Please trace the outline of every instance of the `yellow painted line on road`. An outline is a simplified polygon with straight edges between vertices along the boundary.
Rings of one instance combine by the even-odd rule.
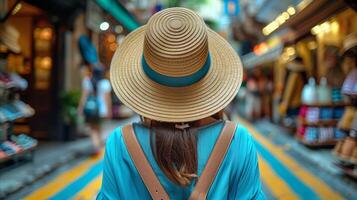
[[[292,158],[284,153],[284,150],[280,147],[276,146],[263,136],[257,132],[257,131],[250,123],[243,119],[237,116],[238,122],[244,125],[258,142],[262,145],[274,155],[278,159],[297,177],[305,184],[313,190],[323,199],[332,199],[337,200],[344,199],[340,194],[335,191],[321,180],[306,170],[298,163]]]
[[[82,175],[94,164],[101,160],[103,156],[103,150],[98,156],[92,157],[89,158],[84,161],[78,165],[67,171],[63,173],[58,176],[52,181],[43,186],[29,195],[24,198],[26,200],[32,200],[47,199],[54,195],[58,192],[60,191],[72,182],[79,178]]]
[[[259,167],[261,174],[261,178],[267,187],[268,186],[273,196],[277,199],[281,199],[298,200],[299,198],[283,180],[278,176],[267,162],[259,156],[258,158],[259,160]]]
[[[82,190],[72,199],[77,200],[90,200],[95,199],[100,189],[102,182],[102,174],[97,177]]]

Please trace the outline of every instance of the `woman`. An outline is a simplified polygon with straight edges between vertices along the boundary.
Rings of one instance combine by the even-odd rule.
[[[192,11],[184,8],[170,8],[159,12],[150,18],[147,24],[130,33],[116,51],[111,64],[111,82],[116,94],[122,102],[141,116],[141,122],[117,128],[107,141],[105,155],[102,188],[97,199],[189,199],[260,199],[264,199],[261,189],[256,151],[251,137],[244,127],[222,119],[222,111],[235,96],[240,86],[242,78],[242,66],[239,57],[225,40],[206,26],[201,18]]]
[[[99,152],[103,144],[100,127],[103,118],[111,118],[111,104],[111,86],[109,80],[105,79],[104,75],[104,71],[101,65],[88,64],[87,66],[85,75],[82,81],[82,93],[80,101],[78,108],[78,113],[80,116],[84,115],[86,121],[90,127],[90,135],[94,148],[93,155],[97,155]]]

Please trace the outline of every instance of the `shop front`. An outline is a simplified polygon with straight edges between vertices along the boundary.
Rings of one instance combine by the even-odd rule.
[[[303,145],[315,149],[335,146],[333,152],[336,156],[336,165],[342,167],[349,175],[355,168],[355,162],[357,157],[356,134],[356,123],[357,118],[355,93],[353,89],[357,89],[355,76],[356,66],[355,42],[357,29],[356,24],[357,16],[355,11],[342,3],[329,4],[322,1],[306,3],[302,2],[290,12],[295,14],[285,16],[289,11],[284,12],[262,30],[265,35],[278,35],[284,46],[280,54],[274,61],[274,79],[273,106],[274,120],[290,130],[293,137]],[[351,175],[356,177],[356,173]],[[321,9],[318,5],[325,8]],[[272,50],[268,49],[268,53]]]
[[[61,18],[54,12],[50,12],[51,8],[47,7],[44,3],[33,1],[0,1],[2,12],[0,36],[1,54],[0,81],[0,140],[1,148],[0,163],[10,160],[17,160],[24,155],[28,156],[27,152],[31,152],[38,144],[37,140],[43,140],[47,141],[60,140],[58,141],[73,139],[75,136],[66,130],[64,125],[63,102],[61,95],[65,89],[65,73],[69,68],[67,64],[71,65],[72,58],[65,54],[65,50],[69,45],[65,43],[66,33],[73,28],[73,24],[69,23],[68,18]],[[73,10],[68,15],[76,18],[77,14],[71,15],[77,11]],[[77,10],[84,9],[75,5]],[[76,73],[79,75],[79,68]]]

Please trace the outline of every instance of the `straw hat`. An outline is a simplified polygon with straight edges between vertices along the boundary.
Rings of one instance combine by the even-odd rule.
[[[189,122],[211,116],[226,107],[235,96],[242,82],[242,65],[240,59],[232,47],[220,36],[205,25],[203,19],[191,10],[184,8],[170,8],[160,11],[151,17],[146,25],[142,26],[128,35],[117,49],[112,59],[110,74],[111,80],[115,93],[123,103],[140,115],[155,120],[167,122]]]
[[[18,53],[21,51],[20,45],[18,43],[19,36],[19,32],[12,26],[8,24],[0,24],[0,43],[4,45],[11,51]]]
[[[348,51],[357,46],[357,33],[353,33],[348,35],[347,35],[343,42],[342,56],[343,55],[345,55]]]

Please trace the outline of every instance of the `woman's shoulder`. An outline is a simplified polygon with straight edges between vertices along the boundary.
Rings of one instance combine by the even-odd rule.
[[[108,137],[106,142],[106,146],[111,145],[118,145],[118,141],[119,142],[123,140],[122,134],[122,130],[125,125],[124,125],[116,127],[113,131],[112,131]]]
[[[244,126],[242,124],[236,123],[237,129],[236,127],[235,138],[241,142],[245,142],[244,143],[248,142],[252,142],[252,136],[248,129]]]
[[[240,153],[237,153],[241,156],[245,154],[250,154],[253,149],[254,151],[255,147],[254,140],[250,132],[246,127],[241,124],[236,124],[237,126],[235,134],[232,140],[231,147],[232,150]]]
[[[111,151],[113,150],[117,152],[123,152],[124,148],[126,151],[126,147],[125,142],[123,136],[123,128],[126,126],[133,126],[133,128],[135,127],[135,133],[136,137],[138,137],[138,134],[136,131],[137,131],[141,132],[143,127],[138,125],[137,123],[132,123],[134,124],[124,124],[126,125],[119,126],[112,131],[108,137],[106,143],[106,149],[107,151]]]
[[[234,171],[235,176],[239,176],[244,170],[246,168],[250,166],[254,166],[256,161],[256,157],[257,155],[254,140],[249,130],[241,124],[237,124],[237,126],[235,134],[233,138],[229,149],[227,153],[227,156],[232,164],[231,166],[233,171]]]
[[[124,126],[120,126],[116,128],[115,128],[108,137],[106,141],[105,150],[107,155],[110,156],[114,156],[114,154],[116,154],[120,152],[122,152],[123,149],[125,144],[124,143],[122,135],[122,127]],[[117,154],[116,156],[118,156]]]

